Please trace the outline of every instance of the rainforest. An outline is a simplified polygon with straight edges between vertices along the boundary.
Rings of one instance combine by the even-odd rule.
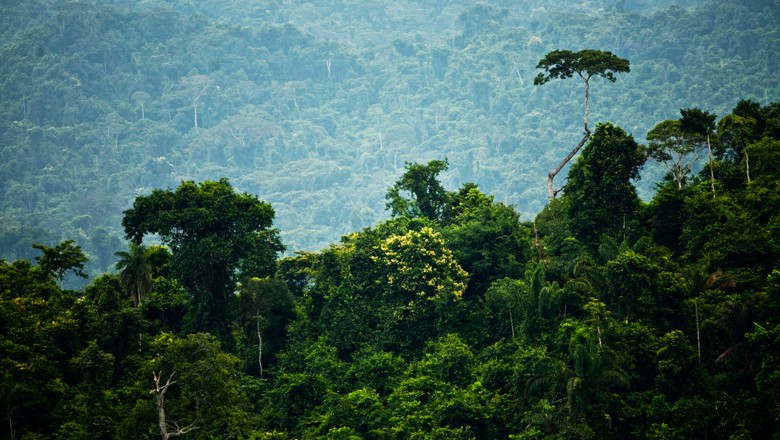
[[[457,0],[217,1],[148,0],[144,2],[21,0],[2,5],[0,54],[0,407],[4,416],[0,437],[10,439],[423,439],[780,439],[780,80],[778,76],[780,5],[774,0],[468,1]]]

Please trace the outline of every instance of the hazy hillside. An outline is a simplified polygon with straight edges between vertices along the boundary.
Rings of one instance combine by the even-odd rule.
[[[575,79],[534,87],[535,65],[546,52],[557,48],[609,50],[631,61],[631,73],[620,76],[616,84],[598,81],[592,86],[591,121],[613,121],[640,140],[659,121],[676,116],[680,107],[694,105],[723,116],[743,97],[766,103],[777,98],[780,86],[777,75],[780,9],[775,1],[650,2],[646,1],[535,2],[525,1],[354,1],[315,2],[275,1],[9,2],[3,6],[0,76],[0,205],[0,258],[32,257],[31,243],[73,239],[89,253],[95,271],[112,264],[113,252],[125,247],[119,219],[134,197],[160,187],[176,187],[181,180],[213,180],[226,175],[235,186],[273,204],[277,225],[290,251],[315,249],[386,217],[384,193],[403,171],[405,162],[448,158],[451,169],[441,178],[451,188],[472,180],[498,200],[513,205],[528,220],[547,203],[543,177],[581,137],[582,84]],[[641,183],[651,189],[655,175]]]

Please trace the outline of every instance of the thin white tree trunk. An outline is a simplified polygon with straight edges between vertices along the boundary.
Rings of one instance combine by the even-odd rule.
[[[515,339],[515,330],[513,320],[513,315],[510,307],[509,313],[511,330],[512,332],[512,339]]]
[[[713,164],[713,158],[710,140],[710,136],[708,132],[707,135],[707,143],[708,149],[709,163],[711,179],[711,189],[713,193],[713,197],[715,197],[715,184]]]
[[[695,314],[696,327],[697,345],[697,350],[698,360],[700,364],[701,362],[701,349],[700,332],[699,317],[698,306],[698,302],[694,302]]]
[[[262,379],[263,375],[262,352],[263,343],[261,331],[260,326],[260,318],[259,313],[256,318],[256,328],[258,340],[258,361],[260,376]]]
[[[556,195],[561,190],[555,190],[554,185],[554,179],[557,175],[565,166],[577,153],[582,148],[589,138],[591,134],[588,124],[589,102],[589,81],[590,77],[583,78],[585,81],[585,106],[583,122],[585,132],[583,137],[574,149],[560,162],[558,166],[549,173],[547,179],[548,195],[551,200],[555,199]]]
[[[169,426],[166,417],[164,405],[165,394],[170,386],[176,382],[172,380],[174,374],[172,372],[164,385],[160,387],[160,380],[162,375],[162,371],[159,373],[153,373],[154,377],[155,387],[152,391],[156,393],[156,403],[158,415],[158,423],[162,440],[167,440],[171,438],[178,437],[194,429],[195,429],[194,423],[185,427],[179,427],[177,423],[173,422],[173,431],[169,431]]]

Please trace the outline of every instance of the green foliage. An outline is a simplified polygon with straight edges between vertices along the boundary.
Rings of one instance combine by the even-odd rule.
[[[641,316],[652,321],[657,328],[665,328],[664,320],[669,310],[679,308],[682,297],[687,288],[676,266],[667,258],[659,258],[653,259],[629,250],[621,253],[615,258],[607,263],[605,275],[607,282],[603,297],[607,303],[622,316],[634,320]]]
[[[150,342],[149,348],[154,355],[138,371],[134,387],[141,390],[154,389],[153,372],[164,379],[171,379],[171,386],[165,397],[165,414],[170,423],[177,423],[181,426],[193,425],[197,428],[187,435],[192,438],[212,438],[217,435],[226,435],[230,438],[241,438],[247,436],[253,426],[252,406],[243,390],[250,381],[239,372],[240,359],[222,351],[216,338],[207,334],[191,334],[184,338],[179,338],[170,334],[162,333]],[[146,411],[146,418],[136,421],[138,428],[145,425],[148,433],[158,433],[156,416]],[[136,402],[136,407],[154,402],[154,396],[147,392],[139,395],[144,397]],[[126,436],[131,436],[132,432],[126,432]]]
[[[725,115],[740,98],[755,99],[775,96],[775,5],[764,1],[748,4],[734,0],[709,4],[701,0],[651,2],[644,0],[536,3],[491,0],[475,4],[459,0],[393,3],[344,1],[332,4],[272,2],[262,6],[239,0],[223,5],[211,0],[194,5],[105,2],[42,6],[23,0],[4,9],[2,36],[7,43],[0,72],[3,106],[0,110],[0,131],[3,135],[1,256],[6,259],[33,258],[28,245],[74,239],[90,259],[84,270],[94,276],[111,267],[113,252],[123,249],[121,215],[135,197],[157,188],[176,187],[180,180],[206,181],[225,176],[238,187],[274,204],[285,243],[293,250],[318,251],[342,235],[382,220],[387,185],[404,172],[403,163],[448,157],[450,166],[446,185],[472,181],[504,204],[514,204],[527,220],[543,208],[546,196],[538,180],[569,150],[572,120],[554,117],[580,105],[582,95],[567,87],[533,87],[534,65],[554,48],[603,48],[631,60],[631,73],[597,94],[610,105],[594,102],[596,120],[614,122],[642,138],[655,122],[670,118],[670,109],[685,108],[693,92],[702,108]],[[197,129],[193,104],[201,85],[208,87],[197,100]],[[761,136],[774,117],[761,117]],[[652,181],[639,191],[649,199]],[[345,32],[331,32],[336,21]]]
[[[681,109],[680,128],[684,133],[696,134],[705,137],[714,132],[716,115],[702,110],[698,108],[691,108],[687,109]]]
[[[753,164],[751,167],[751,176],[759,185],[769,183],[768,187],[772,187],[771,182],[777,182],[780,171],[780,140],[765,138],[750,145],[745,149],[745,154],[751,158]]]
[[[613,396],[606,391],[613,387],[626,387],[629,383],[627,374],[620,368],[618,358],[614,352],[596,342],[592,336],[576,332],[569,343],[568,362],[557,359],[549,359],[537,366],[537,370],[527,385],[528,392],[534,394],[544,390],[545,394],[557,402],[562,402],[559,410],[563,410],[565,414],[556,427],[549,426],[545,429],[566,434],[571,434],[583,429],[587,431],[594,430],[602,436],[610,430],[609,422]],[[541,408],[548,412],[554,408]]]
[[[79,246],[74,244],[73,240],[66,240],[52,248],[39,244],[33,244],[33,248],[41,250],[43,255],[35,258],[39,268],[61,280],[65,277],[66,272],[72,271],[77,275],[86,279],[87,275],[83,270],[84,264],[88,260],[81,250]]]
[[[478,297],[484,294],[491,282],[499,278],[517,276],[523,272],[527,261],[531,259],[530,229],[519,222],[519,216],[512,207],[494,202],[493,197],[484,195],[474,185],[464,185],[458,192],[450,195],[450,201],[445,214],[445,226],[442,232],[460,265],[469,275],[466,298]]]
[[[243,333],[241,338],[244,343],[244,358],[245,372],[258,372],[261,377],[265,368],[283,346],[285,342],[287,325],[295,316],[292,297],[285,283],[279,279],[273,278],[262,279],[252,278],[241,284],[239,291],[238,306],[239,321]]]
[[[448,194],[437,178],[440,173],[447,170],[448,164],[447,159],[443,161],[437,160],[430,161],[427,165],[412,163],[406,163],[406,171],[400,180],[388,190],[386,197],[387,201],[387,209],[391,210],[393,216],[405,216],[411,218],[422,217],[435,221],[440,219],[448,202]],[[409,197],[403,197],[404,192]]]
[[[690,173],[693,166],[699,159],[701,152],[700,144],[693,139],[691,135],[684,131],[680,120],[667,120],[660,123],[648,132],[647,139],[649,143],[645,150],[647,156],[662,163],[676,182],[679,190],[681,190],[686,176]]]
[[[140,306],[143,298],[155,288],[151,276],[151,269],[150,264],[147,260],[147,249],[142,245],[131,241],[129,251],[124,251],[116,252],[115,255],[120,258],[116,265],[117,270],[121,270],[120,279],[127,293],[133,300],[136,306]]]
[[[778,438],[780,315],[778,149],[780,105],[751,100],[774,92],[777,4],[769,2],[638,1],[484,2],[449,1],[215,2],[33,4],[25,0],[6,5],[0,17],[4,61],[0,67],[0,131],[2,135],[0,250],[13,262],[0,261],[0,408],[4,417],[1,438],[156,438],[170,433],[185,438],[641,438]],[[575,75],[615,82],[599,96],[599,125],[570,175],[565,195],[544,207],[541,179],[564,152],[572,122],[560,117],[582,100],[577,92],[532,84]],[[644,152],[619,125],[652,142],[644,151],[672,165],[672,176],[651,191],[658,170],[650,167],[646,187],[633,190]],[[606,51],[549,51],[555,47],[605,47],[632,58],[629,62]],[[711,166],[690,162],[705,144],[713,150]],[[277,262],[282,238],[293,249],[309,249]],[[72,272],[94,275],[85,287],[66,277]],[[688,107],[691,93],[711,112]],[[383,193],[393,218],[382,221]],[[667,119],[678,107],[686,109],[676,122]],[[338,233],[348,236],[322,250]],[[121,226],[131,245],[123,249]]]
[[[683,252],[679,245],[684,244],[680,239],[686,218],[685,199],[685,192],[671,182],[659,186],[653,200],[647,205],[646,210],[649,232],[655,243],[666,247],[678,255]]]
[[[521,280],[515,280],[507,278],[494,282],[486,293],[486,304],[489,309],[497,311],[496,315],[501,316],[501,321],[510,324],[501,326],[504,330],[508,326],[511,333],[507,334],[506,329],[502,333],[514,339],[517,334],[524,342],[538,341],[550,332],[553,322],[556,317],[561,299],[561,290],[557,283],[546,282],[544,266],[540,263],[535,269],[529,270],[525,278]]]
[[[174,191],[155,190],[149,195],[136,198],[133,207],[125,212],[123,223],[128,238],[139,245],[146,234],[159,234],[172,251],[172,265],[175,276],[194,298],[189,312],[191,328],[212,331],[225,343],[231,344],[229,326],[234,299],[232,293],[238,273],[244,276],[262,276],[273,274],[277,253],[284,249],[275,230],[271,229],[274,213],[271,206],[247,194],[236,194],[226,178],[216,182],[207,182],[197,185],[193,182],[184,182]]]
[[[378,252],[374,259],[378,267],[379,280],[384,286],[379,319],[383,327],[382,332],[391,346],[405,350],[414,347],[435,335],[447,324],[452,324],[454,318],[452,304],[462,298],[466,286],[467,274],[459,265],[440,234],[429,227],[423,227],[418,231],[412,230],[402,235],[393,235],[380,242]]]
[[[565,196],[569,199],[568,213],[572,235],[592,249],[596,247],[603,234],[619,240],[627,240],[636,236],[636,222],[640,215],[640,201],[631,180],[639,178],[639,170],[644,163],[645,157],[631,135],[626,134],[622,129],[611,124],[598,124],[590,141],[583,150],[582,154],[569,170]]]
[[[555,50],[547,54],[539,62],[536,67],[545,70],[535,77],[534,85],[542,85],[553,79],[563,79],[570,78],[575,74],[586,81],[595,76],[602,77],[612,82],[616,81],[615,73],[625,73],[630,72],[630,64],[628,60],[619,57],[608,51],[587,49],[576,52],[568,50]]]
[[[77,339],[77,323],[63,293],[56,284],[52,271],[31,266],[27,261],[17,261],[10,265],[0,260],[0,293],[2,318],[0,322],[0,368],[3,372],[2,397],[11,432],[26,432],[25,425],[30,426],[29,432],[43,434],[50,432],[57,424],[51,413],[58,403],[59,392],[51,386],[60,375],[70,350]]]

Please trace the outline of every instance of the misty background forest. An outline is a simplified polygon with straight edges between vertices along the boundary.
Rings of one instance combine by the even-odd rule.
[[[321,249],[339,237],[387,218],[384,191],[402,174],[405,163],[447,158],[451,167],[441,178],[452,188],[471,181],[500,201],[515,206],[525,220],[532,219],[546,203],[545,176],[580,138],[583,86],[575,80],[534,87],[535,64],[549,50],[599,48],[630,60],[632,69],[614,84],[595,79],[591,91],[591,122],[611,121],[641,140],[656,123],[676,116],[680,108],[694,106],[725,116],[741,98],[767,103],[778,95],[778,8],[774,1],[555,1],[324,1],[184,1],[113,2],[14,1],[3,4],[0,76],[0,133],[2,137],[0,247],[3,259],[32,258],[31,241],[52,244],[71,238],[90,255],[89,272],[97,275],[112,264],[113,252],[126,248],[119,220],[135,196],[190,180],[199,181],[228,177],[234,186],[271,203],[288,252]],[[646,200],[664,173],[650,167],[638,185]]]

